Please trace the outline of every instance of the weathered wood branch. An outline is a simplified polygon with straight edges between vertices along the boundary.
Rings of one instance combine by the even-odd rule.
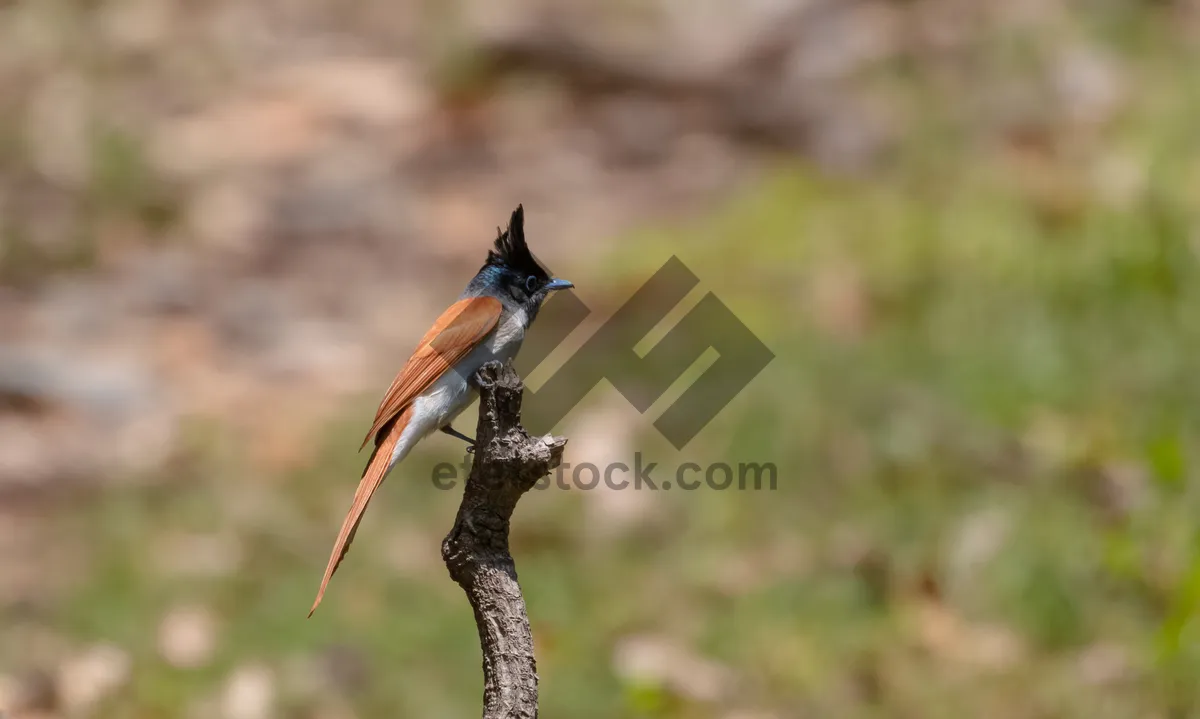
[[[484,689],[483,719],[532,718],[538,715],[538,686],[531,630],[509,545],[509,521],[519,498],[561,462],[566,439],[550,436],[531,438],[520,424],[523,383],[510,365],[491,362],[476,373],[481,399],[474,460],[453,528],[442,543],[442,555],[451,577],[463,588],[473,609],[483,655]]]

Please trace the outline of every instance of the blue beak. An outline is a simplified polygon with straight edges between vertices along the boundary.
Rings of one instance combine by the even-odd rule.
[[[545,286],[546,290],[553,291],[575,287],[572,282],[565,280],[556,278],[547,283]]]

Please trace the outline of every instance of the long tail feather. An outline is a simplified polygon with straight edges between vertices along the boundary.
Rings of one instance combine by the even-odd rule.
[[[412,411],[411,406],[404,409],[387,432],[381,442],[377,445],[360,481],[351,506],[337,537],[315,600],[308,614],[310,618],[321,602],[329,582],[347,553],[356,531],[368,504],[374,493],[382,483],[390,467],[393,451],[411,417]]]

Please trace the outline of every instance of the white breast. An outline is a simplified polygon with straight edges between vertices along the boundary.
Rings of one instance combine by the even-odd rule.
[[[501,318],[494,332],[490,343],[492,353],[499,359],[504,360],[514,357],[524,337],[527,325],[527,312],[523,309],[518,309]]]

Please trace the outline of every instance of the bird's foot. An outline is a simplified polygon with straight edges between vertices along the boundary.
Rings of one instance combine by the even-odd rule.
[[[450,425],[446,425],[439,430],[449,435],[466,441],[468,445],[467,450],[468,453],[473,453],[475,449],[475,440],[457,431]]]

